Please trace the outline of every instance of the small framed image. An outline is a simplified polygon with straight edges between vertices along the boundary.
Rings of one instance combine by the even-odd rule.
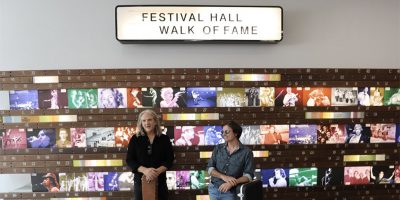
[[[218,88],[217,89],[217,107],[244,107],[246,106],[246,102],[245,89],[243,88],[224,88],[220,87]]]
[[[396,124],[370,124],[371,135],[370,142],[373,143],[395,143],[396,141]]]
[[[370,87],[370,106],[383,106],[384,99],[384,95],[385,89],[382,87]]]
[[[293,168],[289,170],[289,186],[301,187],[310,186],[316,186],[317,184],[317,168]]]
[[[40,90],[38,91],[39,99],[39,108],[42,109],[63,109],[68,108],[68,98],[66,89],[54,89],[50,90]]]
[[[316,185],[322,186],[326,186],[343,185],[343,181],[344,173],[343,168],[334,168],[328,167],[330,168],[318,168],[318,184]]]
[[[263,169],[261,170],[261,174],[263,185],[263,187],[288,187],[289,179],[289,169],[287,168],[277,168],[273,169]]]
[[[38,91],[36,90],[13,90],[9,92],[10,108],[12,110],[32,110],[39,109],[38,98]]]
[[[303,91],[302,87],[284,87],[286,88],[278,87],[280,88],[275,88],[275,106],[280,107],[292,107],[299,106],[299,107],[303,105]]]
[[[311,107],[330,106],[331,104],[331,100],[330,102],[331,96],[331,88],[323,88],[325,87],[313,88],[305,87],[303,91],[303,106]]]
[[[357,87],[351,88],[353,87],[333,87],[331,93],[332,94],[331,101],[331,105],[334,106],[355,106],[358,104],[357,93],[358,92]]]
[[[189,87],[187,88],[186,89],[186,97],[187,107],[191,108],[192,107],[216,107],[217,92],[215,87]]]
[[[385,88],[384,97],[384,105],[389,105],[387,106],[394,105],[400,105],[400,88],[393,88],[387,87]]]
[[[316,144],[317,142],[317,129],[316,131],[317,126],[316,125],[308,124],[301,124],[299,125],[290,125],[289,132],[289,144]]]
[[[98,108],[127,108],[127,89],[125,88],[98,88]]]

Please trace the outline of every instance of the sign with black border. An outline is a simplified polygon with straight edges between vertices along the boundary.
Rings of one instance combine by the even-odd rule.
[[[203,42],[212,43],[216,42],[239,43],[249,43],[253,42],[260,43],[276,43],[282,40],[283,34],[283,9],[278,6],[197,6],[143,5],[122,5],[115,8],[115,17],[116,39],[123,43],[127,42],[134,43],[158,43]]]

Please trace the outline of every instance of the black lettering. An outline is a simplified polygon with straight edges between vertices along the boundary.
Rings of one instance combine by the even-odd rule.
[[[168,34],[169,30],[169,26],[159,26],[161,34]]]
[[[159,21],[165,21],[165,13],[160,13],[159,16],[160,20],[159,18]]]
[[[177,28],[174,26],[173,25],[171,32],[171,34],[175,34],[173,33],[178,34]]]
[[[145,21],[145,18],[148,18],[148,13],[142,13],[142,21]]]
[[[210,16],[210,21],[215,21],[213,20],[217,21],[217,18],[218,14],[215,14],[211,13]]]
[[[211,30],[211,27],[209,26],[204,26],[203,29],[203,33],[208,34],[206,35],[210,34]]]
[[[185,21],[187,16],[186,12],[185,14],[181,13],[180,14],[182,21]],[[178,21],[178,20],[177,19],[177,21]]]
[[[188,26],[188,34],[194,34],[193,27],[194,29],[194,26],[190,26],[189,28]]]
[[[150,16],[150,21],[157,21],[156,18],[156,13],[151,13]]]

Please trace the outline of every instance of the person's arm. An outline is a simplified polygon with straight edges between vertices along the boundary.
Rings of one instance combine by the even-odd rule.
[[[139,172],[140,164],[138,163],[138,159],[136,155],[137,153],[135,147],[135,146],[139,145],[137,143],[137,137],[135,136],[133,136],[130,141],[128,145],[128,149],[127,153],[126,160],[127,165],[131,168],[133,173],[135,173]]]
[[[245,156],[245,168],[242,176],[236,179],[233,177],[225,177],[221,178],[227,183],[222,184],[219,189],[221,192],[225,192],[229,190],[233,187],[239,184],[243,184],[252,181],[252,180],[254,176],[254,168],[253,157],[253,153],[250,149],[247,154]],[[225,178],[227,179],[225,180],[224,178]]]
[[[373,175],[372,168],[370,170],[370,178],[374,180],[377,178]]]
[[[161,138],[159,139],[162,139],[162,146],[166,148],[162,151],[166,153],[164,154],[165,158],[165,160],[162,164],[161,162],[161,166],[156,169],[156,170],[158,174],[159,175],[165,172],[172,167],[174,159],[175,159],[174,153],[172,145],[170,141],[170,138],[166,135],[162,135],[160,136]]]

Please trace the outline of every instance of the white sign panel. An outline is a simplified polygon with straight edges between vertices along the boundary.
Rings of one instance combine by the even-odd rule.
[[[116,36],[118,41],[194,41],[250,41],[273,42],[279,42],[282,38],[283,29],[282,22],[282,7],[228,7],[206,6],[116,6]]]

